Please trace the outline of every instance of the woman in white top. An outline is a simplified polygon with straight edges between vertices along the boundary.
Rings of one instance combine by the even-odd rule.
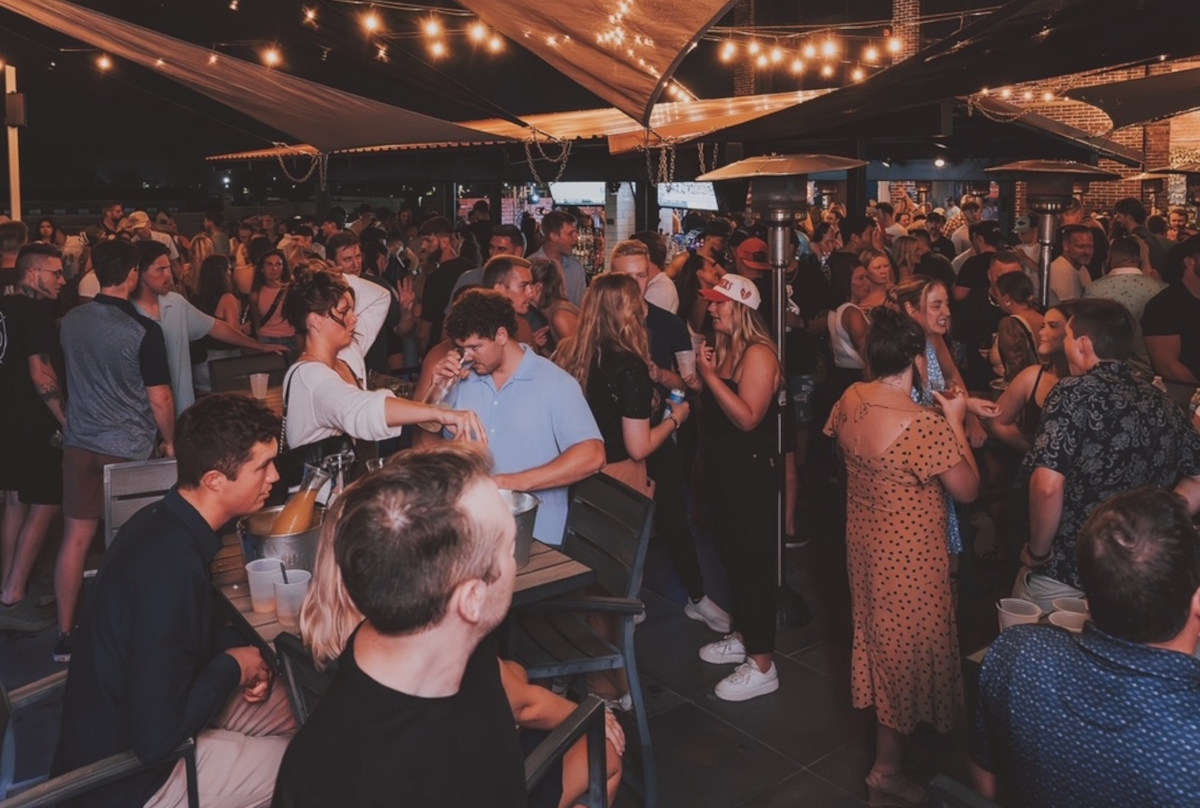
[[[359,318],[355,312],[355,295],[345,277],[319,271],[307,279],[292,285],[284,302],[285,314],[301,342],[302,350],[297,363],[290,368],[284,380],[287,447],[295,448],[340,435],[371,441],[397,436],[402,426],[433,421],[451,429],[457,438],[487,440],[484,430],[475,412],[446,410],[396,397],[390,390],[366,391],[361,357],[346,357],[344,352],[353,352],[363,344],[354,337]]]
[[[834,368],[831,379],[838,397],[852,384],[863,380],[864,364],[863,359],[871,309],[886,302],[886,285],[874,283],[868,268],[862,262],[852,268],[849,277],[849,300],[829,314],[829,330],[834,363]]]

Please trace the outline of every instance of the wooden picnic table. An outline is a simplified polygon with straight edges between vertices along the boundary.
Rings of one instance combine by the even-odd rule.
[[[529,562],[518,569],[513,600],[514,606],[527,604],[564,594],[594,582],[597,577],[592,569],[547,545],[534,540]],[[265,642],[271,643],[280,632],[287,631],[298,634],[298,627],[280,625],[275,613],[259,613],[253,611],[249,595],[242,546],[235,532],[224,536],[224,546],[214,559],[212,567],[214,582],[234,607],[238,609]]]

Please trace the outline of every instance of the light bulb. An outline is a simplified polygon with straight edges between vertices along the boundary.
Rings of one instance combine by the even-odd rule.
[[[101,54],[96,61],[97,67],[102,70],[109,70],[112,66],[112,61],[107,54]]]
[[[431,17],[424,22],[423,29],[425,35],[432,38],[440,36],[443,30],[440,21],[435,17]]]
[[[778,47],[774,47],[771,52],[770,56],[771,62],[776,63],[780,63],[783,59],[783,51]]]
[[[769,64],[769,60],[766,54],[759,54],[755,62],[758,68],[766,68]]]
[[[498,35],[493,34],[488,42],[488,50],[493,53],[498,53],[503,50],[503,39]]]
[[[362,24],[365,30],[370,33],[376,32],[381,28],[382,24],[380,17],[376,12],[372,11],[362,17]]]
[[[821,69],[821,75],[825,78],[829,78],[833,76],[834,72],[833,67],[829,64],[824,64]]]
[[[761,47],[759,42],[756,40],[751,40],[747,47],[748,53],[751,55],[757,55],[760,51]]]
[[[439,40],[432,43],[429,48],[431,55],[436,58],[440,58],[446,55],[447,51],[445,43]]]
[[[999,94],[1002,99],[1008,99],[1012,96],[1012,92],[1010,88],[1005,87],[1001,89]]]
[[[810,41],[804,45],[803,49],[803,53],[804,57],[811,60],[816,56],[816,48]]]
[[[1050,102],[1054,100],[1054,96],[1053,92],[1047,91],[1043,93],[1042,100],[1046,102]]]
[[[317,16],[317,9],[313,7],[307,7],[303,9],[304,18],[304,22],[308,24],[315,24]]]
[[[939,168],[943,168],[946,164],[944,159],[939,157],[934,160],[935,167]]]
[[[879,57],[878,49],[873,44],[864,51],[864,60],[868,62],[873,63],[877,61]]]
[[[720,54],[721,61],[726,62],[731,61],[736,54],[737,48],[736,44],[732,40],[727,40],[722,47]]]
[[[799,74],[803,72],[804,68],[804,63],[799,59],[794,59],[791,64],[790,69],[793,74]]]
[[[899,37],[893,36],[887,41],[887,48],[890,53],[895,54],[899,54],[903,48],[903,42]]]
[[[470,38],[476,42],[482,42],[486,40],[488,35],[488,28],[481,22],[476,22],[470,26],[469,31]]]
[[[265,65],[269,67],[275,67],[281,62],[281,55],[278,49],[274,47],[272,47],[263,52],[262,57]]]
[[[851,79],[856,82],[860,81],[865,77],[865,73],[861,67],[855,67],[851,74]]]
[[[824,56],[829,57],[835,56],[838,50],[836,42],[832,38],[825,40],[822,46],[822,52]]]

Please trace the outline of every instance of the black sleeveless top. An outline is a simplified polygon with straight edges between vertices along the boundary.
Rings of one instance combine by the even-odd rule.
[[[700,422],[702,451],[709,457],[718,460],[756,456],[769,457],[777,455],[776,427],[778,422],[778,398],[773,397],[766,413],[757,426],[749,431],[744,431],[731,421],[709,388],[705,387],[701,394],[701,405]],[[735,394],[738,390],[738,383],[730,379],[721,379]]]

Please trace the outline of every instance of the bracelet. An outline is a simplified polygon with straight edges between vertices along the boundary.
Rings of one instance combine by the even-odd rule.
[[[1043,555],[1035,555],[1030,544],[1026,541],[1025,547],[1029,554],[1031,560],[1040,564],[1044,563],[1050,560],[1050,559],[1053,554],[1053,547]]]
[[[669,413],[666,415],[666,419],[670,420],[674,425],[676,432],[682,427],[680,423],[672,413]]]

